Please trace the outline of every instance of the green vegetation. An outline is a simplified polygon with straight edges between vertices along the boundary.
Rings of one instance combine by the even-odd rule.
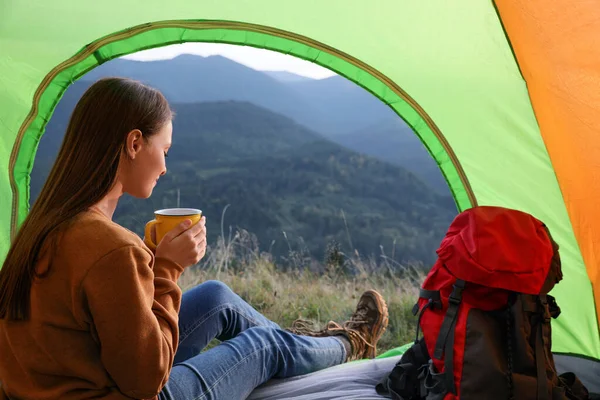
[[[411,312],[412,307],[418,296],[418,288],[424,276],[414,268],[403,265],[401,274],[392,271],[400,268],[387,258],[381,264],[354,255],[348,259],[337,251],[335,245],[331,246],[324,262],[316,265],[314,259],[304,266],[301,259],[295,259],[296,266],[284,272],[274,267],[272,255],[260,252],[255,237],[246,231],[241,230],[233,234],[231,240],[220,239],[210,248],[201,264],[186,270],[180,280],[181,287],[185,290],[210,279],[223,281],[245,300],[270,319],[284,328],[290,326],[293,320],[299,318],[308,319],[321,326],[332,320],[342,322],[350,317],[362,292],[369,289],[376,289],[382,294],[388,303],[390,319],[388,328],[378,345],[378,354],[414,340],[416,321]]]

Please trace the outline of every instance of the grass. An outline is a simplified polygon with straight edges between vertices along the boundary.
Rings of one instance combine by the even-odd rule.
[[[186,270],[179,282],[184,291],[207,280],[219,280],[225,283],[235,292],[264,315],[284,328],[289,326],[297,318],[309,319],[321,326],[332,320],[342,323],[350,317],[362,292],[369,289],[375,289],[381,293],[388,303],[389,313],[389,326],[378,345],[378,354],[414,340],[416,321],[411,311],[418,294],[418,288],[424,276],[415,268],[395,265],[383,255],[377,258],[363,259],[356,253],[349,257],[341,253],[335,245],[330,246],[325,260],[321,263],[301,252],[291,251],[285,267],[277,267],[269,253],[260,253],[255,237],[242,229],[226,239],[222,237],[213,247],[208,249],[207,256],[200,264]]]

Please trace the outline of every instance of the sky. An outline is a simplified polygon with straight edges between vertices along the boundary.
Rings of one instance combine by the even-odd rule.
[[[194,54],[203,56],[220,55],[257,70],[266,71],[285,71],[315,79],[321,79],[333,76],[335,73],[316,64],[288,55],[267,50],[244,46],[212,43],[184,43],[147,50],[128,55],[122,58],[145,61],[164,59],[170,59],[182,54]]]

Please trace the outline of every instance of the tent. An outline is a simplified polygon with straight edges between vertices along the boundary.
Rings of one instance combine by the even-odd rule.
[[[443,172],[460,211],[476,205],[494,205],[524,210],[547,223],[561,247],[565,278],[553,292],[563,312],[554,323],[553,351],[571,364],[599,374],[600,364],[600,144],[600,8],[595,2],[566,0],[476,0],[442,1],[377,0],[370,2],[339,0],[169,0],[106,0],[94,2],[67,0],[40,1],[9,0],[0,2],[0,261],[5,256],[11,239],[28,211],[30,173],[43,129],[65,89],[86,72],[113,58],[144,49],[184,42],[216,42],[258,47],[294,55],[333,70],[368,90],[389,106],[413,128]]]

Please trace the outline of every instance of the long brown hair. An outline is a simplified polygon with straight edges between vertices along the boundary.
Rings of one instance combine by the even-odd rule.
[[[39,196],[13,242],[0,272],[0,319],[25,320],[29,318],[30,292],[33,279],[37,276],[36,265],[46,241],[64,224],[103,198],[114,185],[120,160],[128,133],[138,128],[146,139],[154,134],[172,118],[173,114],[166,99],[159,91],[132,80],[120,78],[106,78],[95,83],[85,92],[72,113],[60,151],[47,180]]]

